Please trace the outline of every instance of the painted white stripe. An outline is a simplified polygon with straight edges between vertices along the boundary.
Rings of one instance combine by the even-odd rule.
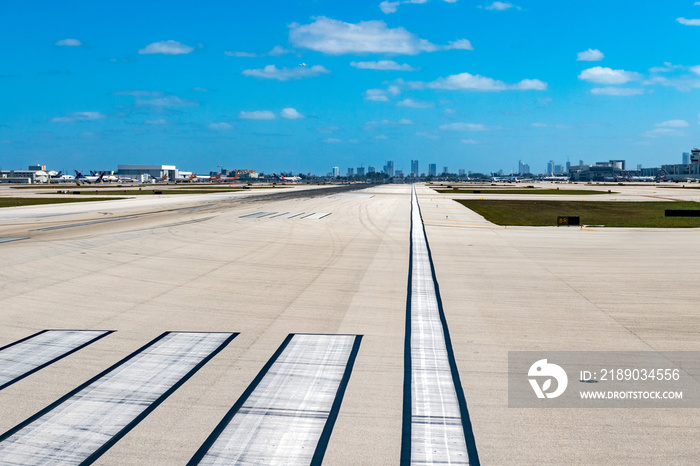
[[[260,218],[272,215],[276,213],[277,212],[258,212],[254,213],[242,216],[239,218]]]
[[[469,460],[459,404],[449,362],[442,323],[440,317],[425,234],[423,228],[415,188],[412,192],[412,245],[413,249],[411,295],[411,385],[412,407],[411,430],[411,464],[468,464]]]
[[[372,194],[337,194],[339,195],[329,196],[332,198],[355,198],[359,199],[364,198],[371,198],[375,196]]]
[[[285,212],[287,213],[280,214],[273,217],[271,218],[283,219],[287,219],[291,218],[296,217],[303,214],[303,212]]]
[[[233,334],[227,333],[168,333],[153,344],[113,367],[107,372],[0,442],[0,456],[3,465],[74,465],[84,461],[124,429],[206,358],[221,347]]]
[[[47,330],[0,350],[0,388],[9,383],[54,361],[110,332],[107,331],[68,330]]]
[[[320,219],[325,217],[331,214],[332,213],[326,212],[323,212],[319,213],[314,213],[307,216],[303,217],[303,219]]]
[[[247,464],[284,465],[310,464],[334,402],[356,339],[355,335],[294,335],[285,348],[201,460],[200,464],[209,465]]]

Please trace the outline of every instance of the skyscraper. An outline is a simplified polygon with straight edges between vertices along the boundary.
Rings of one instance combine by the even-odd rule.
[[[429,170],[428,172],[429,176],[437,176],[437,167],[435,163],[431,163],[430,165],[429,163]]]
[[[419,175],[419,164],[418,160],[411,160],[411,176],[414,177],[420,176]]]
[[[339,166],[338,168],[337,166],[332,168],[332,176],[334,177],[336,177],[340,176]]]
[[[682,155],[682,164],[687,165],[690,163],[690,153],[688,152],[683,152]]]
[[[362,166],[358,167],[357,168],[357,175],[360,176],[364,176],[365,174],[365,168]]]
[[[394,175],[394,162],[392,161],[387,161],[385,166],[384,167],[384,171],[388,176],[393,177]]]

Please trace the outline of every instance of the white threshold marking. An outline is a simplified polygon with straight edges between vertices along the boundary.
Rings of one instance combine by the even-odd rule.
[[[50,364],[68,355],[110,333],[110,331],[72,330],[46,330],[7,346],[0,348],[0,390],[5,387]]]
[[[254,213],[242,216],[239,218],[260,218],[272,215],[276,213],[277,212],[258,212]]]
[[[303,214],[303,212],[287,212],[275,216],[271,218],[282,219],[288,219],[296,217]]]
[[[313,213],[302,218],[304,219],[321,219],[332,214],[329,212],[321,212],[319,213]]]
[[[412,189],[412,272],[410,317],[411,321],[410,351],[411,357],[411,464],[469,464],[469,460],[464,429],[462,423],[462,416],[449,362],[443,328],[439,309],[425,233],[423,227],[416,192]]]
[[[374,195],[372,194],[337,194],[339,195],[329,196],[332,198],[353,198],[360,199],[364,198],[366,199],[374,197]]]
[[[306,464],[320,464],[332,427],[361,337],[354,335],[307,335],[297,334],[290,337],[259,375],[188,464],[220,465],[237,464],[283,464],[287,465]]]
[[[0,436],[0,456],[3,465],[74,465],[84,462],[91,463],[134,426],[191,375],[226,345],[237,334],[227,333],[202,333],[172,332],[158,338],[10,431]]]

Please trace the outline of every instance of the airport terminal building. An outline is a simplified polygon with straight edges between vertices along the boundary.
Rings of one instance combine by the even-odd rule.
[[[117,174],[123,176],[141,180],[142,175],[147,175],[152,178],[158,180],[167,175],[167,180],[173,181],[179,179],[179,170],[173,165],[118,165],[118,169]]]

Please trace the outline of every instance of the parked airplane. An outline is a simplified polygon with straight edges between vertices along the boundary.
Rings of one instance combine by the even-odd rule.
[[[65,174],[63,176],[62,171],[58,172],[48,172],[51,176],[49,180],[50,183],[57,183],[74,182],[76,178],[72,175]]]
[[[565,176],[558,176],[550,175],[548,176],[543,176],[539,178],[540,180],[549,181],[569,181],[571,177]]]
[[[75,182],[79,184],[79,183],[84,182],[89,184],[94,183],[98,183],[102,182],[105,175],[106,174],[102,173],[98,176],[94,175],[87,176],[83,174],[77,170],[75,170],[76,175],[75,176]]]

